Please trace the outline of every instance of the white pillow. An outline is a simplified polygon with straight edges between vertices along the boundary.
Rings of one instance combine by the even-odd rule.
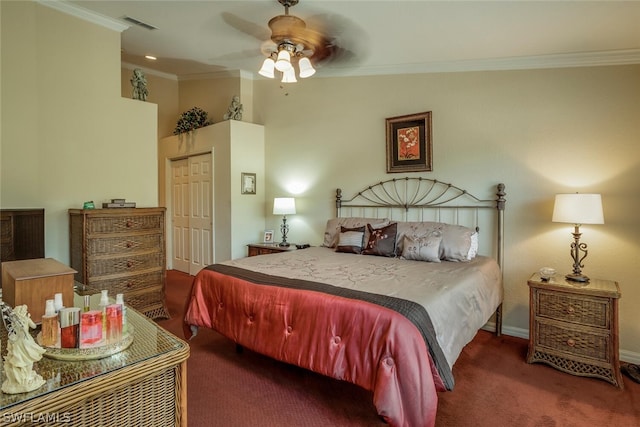
[[[471,243],[467,257],[468,260],[471,260],[477,256],[478,252],[479,245],[479,241],[478,239],[479,237],[477,232],[474,232],[471,236]]]

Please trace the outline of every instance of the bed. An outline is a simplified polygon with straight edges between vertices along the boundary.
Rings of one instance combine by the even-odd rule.
[[[505,194],[503,183],[495,187],[495,199],[481,199],[454,185],[420,177],[405,177],[379,182],[345,199],[340,188],[336,192],[336,216],[327,221],[322,245],[288,252],[237,259],[208,266],[196,275],[184,320],[185,334],[192,339],[200,327],[212,328],[241,346],[281,361],[360,386],[372,392],[374,404],[379,415],[391,426],[434,426],[439,392],[454,389],[452,368],[463,347],[493,318],[495,334],[500,335],[502,319],[502,279]]]

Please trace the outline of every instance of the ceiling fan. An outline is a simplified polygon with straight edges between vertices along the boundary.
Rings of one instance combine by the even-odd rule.
[[[282,72],[282,83],[292,83],[297,81],[294,64],[298,64],[298,74],[300,78],[306,78],[312,76],[316,71],[312,63],[318,64],[336,54],[338,48],[334,40],[320,31],[309,28],[303,19],[289,14],[289,8],[298,4],[299,0],[277,0],[285,9],[284,15],[277,15],[267,23],[271,31],[270,42],[262,45],[262,52],[266,57],[258,74],[270,78],[275,78],[275,71]]]

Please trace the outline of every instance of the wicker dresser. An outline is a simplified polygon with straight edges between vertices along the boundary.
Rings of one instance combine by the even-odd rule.
[[[143,208],[125,209],[69,209],[71,267],[78,271],[75,277],[77,281],[93,289],[107,289],[112,299],[118,293],[123,293],[126,303],[151,318],[169,317],[164,298],[165,266],[165,208]]]
[[[618,300],[621,295],[616,281],[593,279],[587,284],[576,283],[556,277],[547,282],[542,281],[538,274],[534,274],[528,281],[530,292],[530,338],[527,363],[543,362],[570,374],[600,378],[623,389],[623,383],[620,370],[618,340]]]

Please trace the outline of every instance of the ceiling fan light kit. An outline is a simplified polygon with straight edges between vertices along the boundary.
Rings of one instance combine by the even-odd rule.
[[[278,0],[285,8],[285,14],[276,16],[270,20],[268,24],[271,31],[271,39],[275,44],[275,51],[265,52],[268,56],[264,61],[258,73],[266,78],[275,78],[274,69],[282,73],[282,83],[297,83],[294,61],[298,66],[298,76],[303,79],[314,75],[316,71],[312,64],[311,60],[317,52],[328,45],[328,41],[320,34],[308,29],[305,22],[301,19],[289,14],[289,7],[296,5],[299,0]]]

